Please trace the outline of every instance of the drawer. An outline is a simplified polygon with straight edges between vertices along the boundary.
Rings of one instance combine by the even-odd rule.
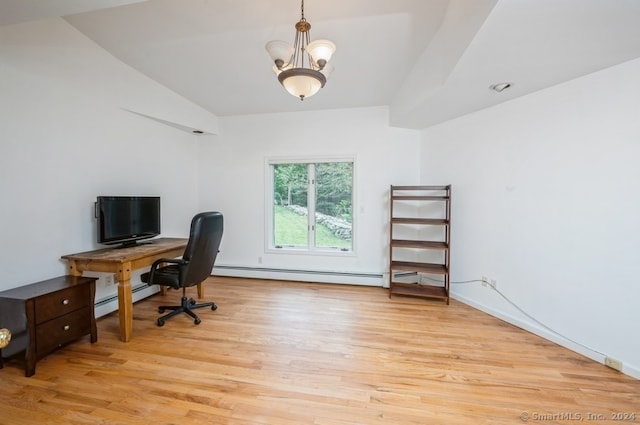
[[[85,307],[75,311],[41,324],[36,327],[36,352],[38,357],[61,345],[65,344],[91,332],[91,307]]]
[[[47,321],[54,318],[62,316],[68,313],[90,305],[91,300],[90,285],[79,285],[67,288],[41,296],[35,299],[35,321],[36,325]]]

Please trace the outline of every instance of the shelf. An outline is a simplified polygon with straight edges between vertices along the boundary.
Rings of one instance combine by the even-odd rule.
[[[445,219],[427,218],[423,218],[395,217],[391,219],[391,224],[407,224],[430,225],[448,225],[450,220]]]
[[[428,201],[444,201],[450,199],[446,196],[437,196],[417,195],[394,195],[396,196],[392,196],[392,200],[403,200],[408,201],[406,200]]]
[[[430,249],[435,250],[447,250],[449,245],[445,242],[430,241],[414,240],[405,240],[391,239],[391,247],[406,248]]]
[[[447,288],[439,286],[424,285],[412,283],[403,283],[393,282],[393,294],[429,298],[433,298],[445,300],[448,300]]]
[[[451,189],[449,185],[425,185],[419,186],[421,185],[403,186],[396,185],[392,186],[392,190],[397,191],[443,191]]]
[[[395,270],[410,271],[415,271],[420,273],[441,274],[448,274],[447,266],[440,264],[428,263],[414,262],[396,261],[392,261],[390,268],[391,271]]]

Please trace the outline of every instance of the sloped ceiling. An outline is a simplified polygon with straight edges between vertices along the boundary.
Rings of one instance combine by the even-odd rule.
[[[390,105],[391,125],[412,128],[423,128],[614,65],[640,57],[640,0],[306,0],[305,17],[312,24],[311,37],[331,39],[338,47],[332,62],[336,68],[326,86],[317,95],[302,102],[287,93],[278,83],[263,45],[272,38],[293,42],[294,25],[300,18],[300,0],[0,0],[0,25],[11,25],[27,20],[61,16],[77,29],[122,61],[218,116]],[[501,93],[492,92],[488,86],[499,82],[510,82],[513,87]]]
[[[61,16],[123,5],[147,0],[0,0],[0,26],[15,24],[29,21]]]

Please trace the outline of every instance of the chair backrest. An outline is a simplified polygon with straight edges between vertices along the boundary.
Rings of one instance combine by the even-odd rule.
[[[188,243],[182,258],[188,261],[188,265],[182,269],[182,286],[192,286],[200,283],[210,276],[218,253],[223,233],[223,215],[219,212],[203,212],[193,216]]]

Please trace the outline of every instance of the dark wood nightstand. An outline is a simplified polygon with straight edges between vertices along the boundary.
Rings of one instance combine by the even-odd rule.
[[[97,278],[77,276],[62,276],[1,292],[0,293],[0,327],[8,328],[12,334],[12,339],[8,346],[0,351],[0,368],[2,368],[2,360],[25,350],[25,376],[32,376],[35,372],[36,362],[47,354],[68,343],[88,334],[92,343],[97,342],[97,329],[94,310],[95,284]]]

